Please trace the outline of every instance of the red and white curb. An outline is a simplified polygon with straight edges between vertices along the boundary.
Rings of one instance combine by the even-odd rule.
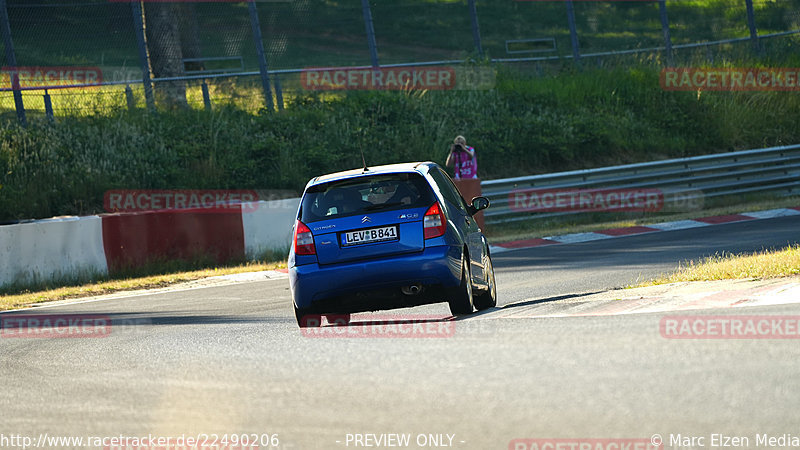
[[[506,242],[489,246],[493,253],[550,245],[579,243],[649,233],[687,229],[754,220],[768,219],[780,217],[800,215],[800,207],[784,208],[727,215],[705,217],[696,219],[675,221],[639,226],[609,229],[592,232],[576,233],[563,235]]]
[[[288,269],[278,269],[273,270],[254,272],[245,272],[233,274],[209,277],[201,280],[197,280],[197,282],[207,282],[211,284],[222,282],[226,284],[268,280],[269,279],[279,279],[288,278]]]
[[[640,288],[613,290],[595,294],[577,294],[569,300],[549,302],[541,302],[534,298],[505,306],[486,315],[478,316],[482,320],[501,319],[608,316],[649,313],[660,313],[699,310],[733,310],[737,308],[783,305],[800,303],[800,278],[794,277],[787,279],[763,280],[724,280],[705,282],[686,282]]]

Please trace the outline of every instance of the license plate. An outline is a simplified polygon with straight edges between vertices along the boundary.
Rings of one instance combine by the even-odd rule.
[[[341,235],[342,246],[349,246],[376,242],[397,240],[398,238],[397,226],[390,226],[386,227],[383,227],[346,232]]]

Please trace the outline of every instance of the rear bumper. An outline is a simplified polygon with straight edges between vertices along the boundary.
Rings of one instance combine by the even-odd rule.
[[[291,267],[289,273],[291,290],[295,306],[308,312],[327,313],[343,313],[386,309],[445,301],[444,293],[450,288],[457,287],[461,279],[461,247],[444,245],[427,248],[421,252],[384,258],[328,265],[311,264]],[[400,293],[400,287],[421,283],[425,288],[421,294],[409,296]]]

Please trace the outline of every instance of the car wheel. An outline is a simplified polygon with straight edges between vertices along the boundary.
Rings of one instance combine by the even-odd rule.
[[[473,295],[471,279],[469,268],[469,261],[465,258],[462,259],[462,272],[461,283],[448,302],[451,314],[456,315],[460,315],[471,314],[473,311]]]
[[[321,314],[309,314],[307,309],[300,308],[295,307],[294,309],[297,322],[300,328],[315,328],[321,326],[322,318]]]
[[[325,315],[326,319],[330,325],[343,326],[348,326],[351,320],[351,314],[336,314],[334,315]]]
[[[480,311],[496,306],[496,287],[494,270],[492,265],[491,256],[487,256],[486,270],[487,274],[487,280],[488,289],[484,292],[474,297],[474,304],[476,309]]]

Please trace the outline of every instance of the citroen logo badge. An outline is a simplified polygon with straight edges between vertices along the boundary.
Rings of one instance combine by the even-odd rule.
[[[364,216],[361,220],[362,225],[364,223],[371,222],[371,220],[368,216]]]

